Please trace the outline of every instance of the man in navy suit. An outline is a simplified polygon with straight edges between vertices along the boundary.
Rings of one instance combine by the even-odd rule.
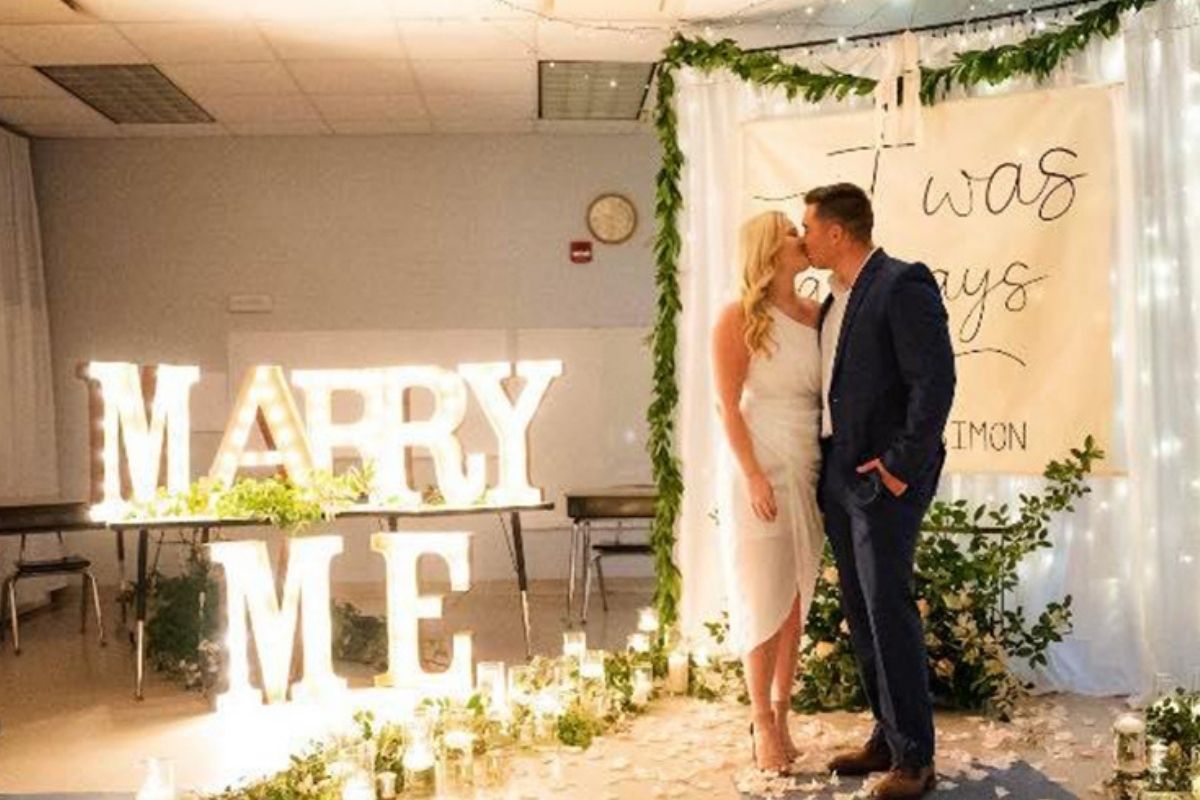
[[[830,270],[831,294],[822,308],[820,338],[823,365],[822,467],[819,496],[839,575],[841,602],[864,687],[876,722],[872,736],[861,749],[835,757],[828,767],[842,775],[864,775],[878,771],[888,773],[873,793],[880,800],[920,797],[935,787],[934,731],[923,626],[913,595],[914,555],[920,524],[936,489],[945,457],[943,432],[952,403],[956,378],[946,313],[936,282],[927,266],[894,259],[872,243],[873,211],[865,191],[851,184],[835,184],[806,193],[805,246],[814,267]]]

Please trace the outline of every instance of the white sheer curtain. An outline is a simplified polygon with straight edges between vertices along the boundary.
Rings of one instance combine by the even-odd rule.
[[[1124,81],[1128,103],[1116,123],[1118,170],[1123,180],[1115,238],[1113,353],[1117,368],[1116,442],[1108,443],[1109,456],[1126,475],[1093,481],[1095,492],[1053,528],[1056,546],[1025,564],[1017,602],[1031,609],[1069,593],[1074,597],[1075,632],[1051,651],[1050,665],[1035,676],[1041,687],[1104,695],[1142,691],[1154,672],[1168,672],[1185,681],[1200,664],[1200,597],[1194,590],[1200,575],[1200,521],[1195,512],[1200,495],[1200,363],[1196,327],[1200,313],[1200,227],[1200,31],[1195,0],[1165,0],[1129,19],[1121,37],[1090,47],[1052,79],[1051,86]],[[685,157],[683,230],[679,445],[685,486],[678,555],[684,579],[683,623],[693,636],[725,607],[715,514],[731,465],[722,462],[721,431],[715,415],[708,352],[709,334],[716,310],[733,292],[738,204],[738,127],[749,120],[870,108],[869,99],[813,105],[752,89],[729,73],[702,74],[685,69],[678,79],[679,134]],[[1011,503],[1020,492],[1036,491],[1040,481],[1024,478],[949,477],[942,482],[942,496]],[[997,44],[1027,36],[1031,27],[1014,26],[982,34],[921,37],[924,63],[941,64],[957,49]],[[797,62],[877,75],[883,60],[880,48],[861,47],[793,56]],[[999,87],[982,87],[973,94],[1028,91],[1034,84],[1023,81]]]
[[[0,346],[0,502],[57,497],[58,483],[49,329],[43,274],[41,247],[28,141],[21,137],[0,130],[0,324],[4,334]]]
[[[28,140],[0,130],[0,329],[4,335],[0,342],[0,505],[45,502],[57,500],[59,490],[48,317],[38,222]],[[18,584],[18,604],[24,606],[42,603],[48,591],[64,584],[60,577],[52,580],[28,581]],[[7,575],[18,552],[18,539],[4,536],[0,540],[0,575]],[[53,557],[58,551],[52,537],[37,536],[30,538],[27,557]]]

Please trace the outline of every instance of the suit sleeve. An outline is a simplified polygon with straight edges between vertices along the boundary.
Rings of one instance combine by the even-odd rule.
[[[928,268],[922,264],[915,264],[896,279],[888,307],[888,322],[902,379],[908,391],[908,403],[904,427],[891,443],[882,457],[885,468],[905,483],[912,483],[938,452],[953,400],[956,382],[954,358],[948,327],[948,317],[936,282]]]

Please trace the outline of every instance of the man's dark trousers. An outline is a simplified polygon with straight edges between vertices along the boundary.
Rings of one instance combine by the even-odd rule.
[[[829,441],[823,443],[825,460],[821,490],[827,536],[832,546],[839,575],[842,610],[849,624],[855,656],[876,723],[870,746],[886,745],[891,749],[894,766],[919,767],[932,764],[934,753],[934,732],[923,624],[915,603],[913,584],[914,555],[920,524],[938,484],[941,462],[899,497],[893,496],[874,473],[858,477],[852,486],[839,476],[854,475],[856,466]]]

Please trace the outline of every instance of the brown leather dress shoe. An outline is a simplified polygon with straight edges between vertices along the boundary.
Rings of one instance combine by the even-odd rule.
[[[869,743],[860,749],[839,754],[828,763],[827,767],[830,772],[835,772],[840,776],[852,777],[868,775],[873,772],[882,772],[890,770],[892,766],[892,757],[889,749],[886,744],[875,744]]]
[[[917,800],[936,787],[936,772],[933,764],[925,767],[916,768],[908,767],[899,767],[892,770],[874,788],[871,795],[874,800]]]

